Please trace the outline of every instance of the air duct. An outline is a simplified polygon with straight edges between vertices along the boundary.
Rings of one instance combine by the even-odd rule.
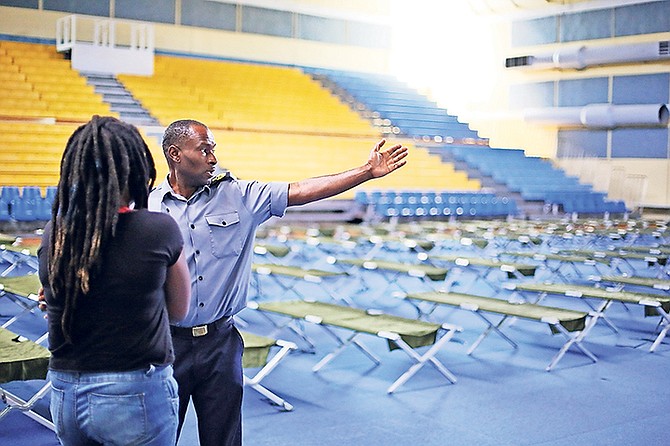
[[[645,126],[667,126],[670,115],[668,108],[665,104],[643,104],[623,105],[601,104],[590,104],[583,107],[564,107],[529,109],[524,110],[523,117],[526,122],[554,125],[561,127],[578,126],[583,126],[591,128],[607,128]]]
[[[575,48],[562,48],[550,53],[544,53],[536,55],[527,55],[507,58],[505,62],[507,68],[520,67],[543,69],[575,69],[580,70],[590,66],[620,64],[639,62],[648,62],[670,60],[670,41],[661,41],[620,45],[614,45],[595,47],[582,46]]]

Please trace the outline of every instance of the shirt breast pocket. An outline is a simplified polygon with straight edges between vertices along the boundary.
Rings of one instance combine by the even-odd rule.
[[[213,255],[218,258],[222,258],[232,256],[239,255],[241,251],[242,239],[240,232],[239,213],[236,211],[222,213],[209,215],[205,217],[209,228]]]

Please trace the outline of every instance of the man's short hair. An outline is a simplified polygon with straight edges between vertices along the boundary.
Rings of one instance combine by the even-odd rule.
[[[201,126],[206,128],[206,125],[198,121],[190,119],[186,119],[182,120],[178,120],[171,123],[166,129],[163,136],[162,147],[164,154],[171,145],[177,145],[177,146],[187,138],[191,136],[193,131],[192,126]]]

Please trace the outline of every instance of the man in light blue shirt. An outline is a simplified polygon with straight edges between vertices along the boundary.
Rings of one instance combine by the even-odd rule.
[[[383,152],[384,139],[376,145],[364,165],[344,172],[290,183],[267,183],[237,180],[228,173],[215,176],[217,160],[215,153],[216,142],[210,130],[202,123],[190,119],[171,123],[165,131],[162,146],[170,170],[167,179],[152,191],[149,202],[149,209],[169,213],[179,224],[184,240],[184,250],[191,275],[192,298],[187,318],[171,328],[176,357],[174,368],[179,387],[179,433],[191,398],[197,415],[200,444],[204,446],[241,445],[241,411],[243,380],[241,360],[243,349],[242,339],[234,326],[233,316],[245,307],[251,272],[255,234],[259,225],[273,216],[281,217],[288,206],[304,204],[336,195],[371,179],[383,176],[406,164],[407,148],[398,144]]]

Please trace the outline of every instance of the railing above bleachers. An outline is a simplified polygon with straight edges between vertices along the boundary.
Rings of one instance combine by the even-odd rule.
[[[152,24],[140,22],[135,22],[96,18],[74,15],[69,15],[58,20],[56,32],[56,47],[59,52],[70,52],[72,68],[83,72],[113,74],[132,74],[150,76],[154,71],[154,29]]]

